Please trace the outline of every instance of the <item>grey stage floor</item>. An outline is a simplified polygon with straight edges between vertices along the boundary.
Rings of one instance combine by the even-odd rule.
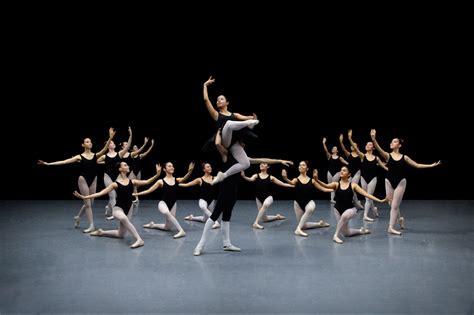
[[[156,202],[142,200],[138,214],[133,220],[145,242],[145,247],[133,250],[127,246],[133,241],[129,235],[124,240],[89,236],[74,228],[72,219],[82,201],[0,201],[0,208],[0,313],[278,313],[417,314],[422,313],[473,314],[474,270],[473,231],[474,201],[404,201],[402,208],[407,228],[401,237],[386,234],[388,218],[387,206],[379,206],[381,217],[374,223],[362,223],[359,213],[352,226],[369,226],[373,234],[346,239],[344,244],[338,245],[331,241],[335,226],[327,201],[319,201],[314,218],[329,220],[331,228],[310,230],[308,239],[293,235],[295,220],[291,201],[276,201],[268,212],[287,215],[287,220],[265,224],[265,230],[255,230],[250,227],[256,213],[254,201],[240,201],[235,208],[231,222],[231,240],[244,250],[240,253],[223,252],[221,230],[213,230],[205,256],[193,257],[192,252],[201,235],[203,224],[181,219],[189,213],[200,214],[196,201],[179,201],[177,217],[187,232],[186,238],[174,240],[171,232],[144,229],[140,226],[150,220],[162,222],[163,218],[157,211]],[[113,228],[118,223],[105,221],[103,217],[104,200],[98,200],[94,206],[96,227]],[[87,226],[84,217],[80,227]]]

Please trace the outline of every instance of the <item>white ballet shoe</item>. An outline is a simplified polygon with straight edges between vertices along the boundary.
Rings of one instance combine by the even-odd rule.
[[[177,239],[185,236],[186,234],[184,230],[182,230],[180,231],[172,237],[175,239]]]
[[[204,250],[203,252],[203,248],[196,247],[193,251],[193,255],[195,256],[199,256],[203,254]]]
[[[91,236],[102,236],[104,231],[102,230],[104,229],[99,229],[90,233]]]
[[[79,216],[75,216],[74,219],[74,227],[77,228],[79,227],[80,222],[80,218]]]
[[[216,175],[211,183],[211,185],[216,185],[218,183],[222,182],[226,177],[225,173],[222,172],[218,172],[217,175]]]
[[[252,226],[254,229],[258,229],[263,230],[264,228],[262,225],[254,223]]]
[[[140,240],[138,240],[134,243],[131,245],[129,246],[133,249],[144,246],[144,242],[141,238]]]
[[[375,220],[367,216],[364,216],[363,219],[365,221],[372,222]]]
[[[95,231],[95,229],[93,225],[90,226],[90,227],[84,230],[83,229],[83,233],[90,233]]]
[[[212,225],[212,229],[216,229],[221,227],[219,222],[217,221]]]
[[[241,252],[241,249],[231,244],[223,246],[223,250],[226,251]]]
[[[308,234],[302,231],[301,229],[297,228],[294,232],[294,234],[299,236],[308,237]]]
[[[333,237],[333,241],[337,243],[338,244],[343,244],[343,242],[339,237],[335,236]]]

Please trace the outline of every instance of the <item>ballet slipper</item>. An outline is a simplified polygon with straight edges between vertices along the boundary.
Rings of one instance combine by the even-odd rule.
[[[77,228],[79,227],[80,222],[80,218],[79,216],[75,216],[74,219],[74,227]]]
[[[363,219],[364,221],[373,222],[374,222],[374,219],[371,218],[367,216],[364,216]]]
[[[401,232],[396,230],[392,227],[390,226],[388,229],[388,233],[396,235],[402,235],[402,233]]]
[[[83,229],[83,233],[90,233],[94,231],[95,231],[95,229],[93,225],[88,228],[84,230]]]
[[[133,249],[144,246],[144,241],[141,239],[138,240],[134,243],[131,245],[129,246]]]
[[[183,218],[186,220],[190,220],[191,222],[193,219],[193,215],[191,214]]]
[[[231,244],[229,245],[223,246],[223,250],[226,251],[241,252],[241,249]]]
[[[398,221],[399,221],[400,228],[403,229],[405,228],[404,221],[405,223],[404,217],[400,217]]]
[[[219,222],[217,221],[212,225],[212,229],[216,229],[221,227]]]
[[[142,225],[142,227],[147,228],[153,228],[154,224],[154,222],[152,221],[146,224]]]
[[[186,234],[184,230],[182,230],[180,231],[172,237],[175,239],[177,239],[185,236]]]
[[[261,225],[257,223],[255,223],[251,226],[255,229],[261,229],[261,230],[265,228]]]
[[[297,228],[294,232],[294,234],[299,236],[308,237],[308,234],[304,232],[299,228]]]
[[[343,244],[343,242],[338,236],[334,236],[333,239],[333,241],[337,243],[338,244]]]
[[[91,236],[102,236],[104,231],[102,230],[104,229],[99,229],[90,233]]]
[[[330,224],[325,222],[322,220],[321,219],[318,223],[320,227],[329,227],[330,225]]]

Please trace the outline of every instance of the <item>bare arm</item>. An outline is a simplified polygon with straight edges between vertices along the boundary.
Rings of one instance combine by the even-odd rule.
[[[96,158],[98,158],[107,153],[108,147],[116,132],[115,131],[113,128],[109,128],[109,137],[104,147],[97,153],[96,154]]]
[[[195,178],[194,180],[188,183],[179,183],[178,186],[181,187],[191,187],[197,185],[201,185],[201,183],[202,179],[200,178]]]
[[[343,134],[340,134],[339,139],[339,143],[340,141],[341,148],[346,157],[349,157],[350,153],[346,148],[343,142]]]
[[[140,153],[140,158],[145,158],[150,152],[154,145],[154,139],[152,139],[151,142],[151,144],[147,151],[141,154]],[[145,139],[147,139],[146,137]]]
[[[187,180],[190,176],[194,168],[195,164],[194,162],[191,162],[188,167],[188,171],[185,176],[181,178],[177,178],[176,180],[178,183],[178,184]]]
[[[284,168],[282,171],[282,176],[283,180],[290,184],[295,185],[296,185],[297,181],[297,178],[292,179],[294,180],[289,180],[287,176],[287,172]]]
[[[292,161],[279,159],[263,158],[250,158],[249,156],[249,160],[251,164],[256,164],[265,163],[270,165],[271,164],[282,164],[286,166],[292,165],[294,164]]]
[[[318,177],[318,173],[317,169],[314,169],[313,172],[313,179],[321,186],[327,189],[330,189],[329,193],[330,192],[335,191],[337,188],[337,184],[338,183],[334,182],[328,184],[321,181]],[[316,188],[320,189],[317,187],[316,187]]]
[[[376,131],[375,129],[371,129],[370,134],[372,141],[376,149],[379,153],[385,160],[386,161],[388,161],[390,156],[388,152],[384,151],[380,146],[376,140]]]
[[[38,160],[38,162],[37,163],[41,165],[52,166],[70,164],[75,163],[80,161],[81,159],[80,155],[77,155],[73,157],[65,160],[52,162],[46,162],[42,160]]]
[[[389,200],[388,199],[387,197],[382,200],[368,193],[357,184],[356,183],[352,183],[353,190],[358,193],[372,200],[382,203],[383,203]]]
[[[270,178],[271,182],[272,182],[277,185],[283,187],[289,188],[293,188],[296,186],[292,184],[288,184],[281,181],[277,178],[273,176],[270,176]]]
[[[312,179],[311,179],[314,186],[316,188],[321,191],[326,192],[332,192],[336,189],[328,188],[320,184],[318,180]],[[334,184],[336,184],[335,182]]]
[[[362,160],[364,158],[364,154],[359,150],[358,146],[354,141],[353,143],[352,136],[352,130],[351,128],[348,132],[348,139],[352,147],[353,147],[360,158]]]
[[[254,182],[256,179],[257,178],[257,174],[255,174],[250,177],[245,176],[245,172],[243,171],[241,171],[241,177],[247,181],[250,182]]]
[[[212,79],[212,76],[204,83],[203,88],[203,95],[206,107],[208,110],[212,118],[216,121],[217,121],[218,117],[218,113],[214,108],[210,100],[208,95],[208,91],[207,86],[213,83],[214,83],[215,79]]]
[[[441,162],[440,160],[434,163],[430,164],[421,164],[416,162],[410,158],[406,155],[404,155],[405,161],[411,166],[419,169],[426,168],[432,168],[437,166],[441,164]]]
[[[348,161],[347,161],[342,157],[340,157],[340,160],[343,164],[348,165],[349,165]]]
[[[378,157],[376,157],[377,161],[377,165],[382,168],[386,171],[388,171],[388,167],[386,167],[386,163],[382,162],[380,158]]]
[[[238,113],[234,113],[234,115],[236,118],[236,119],[241,121],[245,120],[256,119],[256,117],[257,117],[255,113],[251,116],[248,116],[242,115]]]
[[[86,195],[86,196],[80,194],[79,192],[75,191],[74,190],[73,195],[80,199],[94,199],[98,197],[103,196],[107,194],[113,190],[117,188],[117,184],[115,182],[113,183],[112,183],[101,191],[90,195]]]
[[[163,186],[163,180],[158,180],[155,184],[148,189],[147,190],[136,193],[133,193],[133,196],[140,196],[148,194],[154,191],[158,188]]]
[[[144,142],[143,144],[138,150],[131,153],[132,157],[133,158],[134,158],[139,155],[143,151],[149,140],[148,141],[148,137],[146,137],[144,138]]]
[[[156,174],[152,177],[146,180],[140,180],[136,179],[132,180],[133,185],[138,186],[142,186],[151,184],[154,181],[160,176],[161,172],[161,168],[160,164],[156,164]]]
[[[322,141],[324,150],[326,154],[327,159],[329,160],[331,157],[331,155],[327,148],[326,143],[326,138],[324,137]]]

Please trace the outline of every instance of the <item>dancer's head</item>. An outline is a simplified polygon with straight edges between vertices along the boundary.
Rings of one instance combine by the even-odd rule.
[[[338,149],[337,146],[333,146],[331,150],[332,155],[333,154],[337,154],[338,153]]]
[[[121,162],[116,163],[116,167],[120,173],[128,174],[130,172],[128,164],[125,162],[121,161]]]
[[[357,149],[355,148],[359,148],[358,147],[357,143],[353,143],[355,144],[351,145],[350,149],[352,150],[350,151],[354,151]]]
[[[216,105],[218,110],[228,109],[227,108],[227,107],[229,104],[229,103],[224,95],[221,95],[217,97],[217,101]]]
[[[402,145],[404,141],[402,139],[398,138],[394,138],[394,140],[393,138],[390,144],[390,149],[393,150],[399,150]]]
[[[305,160],[299,163],[298,169],[301,175],[302,174],[306,174],[309,168],[309,162]]]
[[[137,145],[133,145],[132,152],[135,152],[139,150],[137,149],[139,149]]]
[[[89,149],[89,151],[92,147],[92,143],[90,138],[84,138],[83,140],[83,144],[81,145],[85,148],[83,149]]]
[[[166,162],[164,168],[163,168],[167,175],[172,175],[174,172],[174,167],[172,163],[170,162]]]
[[[367,142],[367,143],[365,147],[366,152],[373,152],[374,145],[372,141],[371,141]]]
[[[108,146],[108,149],[111,150],[115,150],[116,148],[116,146],[113,140],[111,140]],[[106,144],[105,142],[104,144]]]
[[[270,168],[268,167],[270,167],[268,163],[260,163],[260,166],[259,164],[260,171],[265,172]]]
[[[343,166],[342,168],[341,166],[340,177],[342,179],[348,179],[351,175],[349,168],[347,166]]]
[[[128,143],[129,142],[121,142],[121,149],[123,150],[127,147]]]
[[[210,174],[212,173],[212,167],[210,163],[206,162],[202,163],[202,169],[204,173],[209,175]]]

